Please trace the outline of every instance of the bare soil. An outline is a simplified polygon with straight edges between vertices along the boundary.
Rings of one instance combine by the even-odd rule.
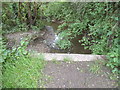
[[[57,64],[51,61],[50,60],[46,66],[43,71],[45,75],[49,76],[50,77],[52,78],[50,79],[44,79],[43,77],[43,79],[46,83],[44,87],[49,88],[114,88],[118,87],[115,85],[117,85],[115,80],[110,80],[109,78],[109,74],[111,73],[109,69],[105,67],[102,67],[99,74],[95,74],[90,71],[90,67],[93,63],[92,61],[90,62],[75,62],[69,63],[63,62],[59,62],[59,64]],[[40,87],[40,82],[39,85]]]
[[[15,47],[19,45],[21,40],[23,40],[21,39],[28,36],[28,35],[33,37],[31,38],[34,38],[29,44],[27,48],[27,50],[32,51],[36,51],[40,53],[50,52],[50,47],[48,47],[44,42],[43,43],[44,39],[47,39],[43,37],[46,37],[41,35],[42,36],[37,35],[40,33],[40,34],[44,33],[44,31],[38,32],[40,31],[36,31],[30,30],[26,32],[20,32],[12,33],[5,35],[8,40],[7,45],[8,48],[11,49],[12,49],[13,46],[15,46]],[[51,37],[50,35],[49,37]],[[34,37],[35,36],[37,37]]]

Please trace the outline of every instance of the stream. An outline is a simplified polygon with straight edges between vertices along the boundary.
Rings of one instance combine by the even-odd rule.
[[[71,49],[65,49],[67,50],[60,49],[58,45],[56,45],[57,40],[61,39],[60,38],[57,33],[58,33],[57,29],[60,24],[56,22],[54,23],[43,21],[43,22],[45,26],[46,27],[42,30],[44,31],[37,32],[33,30],[30,30],[26,32],[19,32],[11,33],[4,36],[8,39],[7,45],[8,49],[12,49],[13,46],[18,46],[20,44],[21,38],[28,36],[28,35],[32,37],[31,40],[31,41],[27,47],[27,50],[36,51],[40,53],[67,53],[82,54],[91,54],[92,52],[90,50],[86,49],[83,48],[85,47],[80,44],[82,43],[79,43],[79,40],[81,40],[83,36],[84,35],[80,35],[76,37],[71,40],[70,40],[72,44],[73,45],[69,48]],[[45,28],[45,32],[44,30]]]
[[[50,52],[53,53],[68,53],[81,54],[91,54],[92,52],[88,49],[84,49],[84,46],[80,45],[82,44],[78,42],[80,41],[78,40],[82,39],[82,35],[80,35],[75,38],[71,40],[71,42],[73,45],[72,44],[71,49],[68,49],[64,50],[51,48]],[[55,23],[47,22],[44,21],[44,24],[48,26],[52,26],[54,30],[55,34],[57,31],[57,29],[60,24],[56,22]]]

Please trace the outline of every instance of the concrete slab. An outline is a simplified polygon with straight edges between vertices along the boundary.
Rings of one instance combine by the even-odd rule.
[[[64,61],[65,59],[73,61],[91,61],[104,59],[107,57],[104,55],[99,55],[85,54],[73,54],[59,53],[42,53],[42,56],[43,54],[46,61],[50,61],[54,59],[60,61]],[[41,55],[41,53],[34,53],[33,56],[37,56]]]

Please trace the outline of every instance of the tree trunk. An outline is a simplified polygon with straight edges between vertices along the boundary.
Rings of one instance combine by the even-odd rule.
[[[22,2],[19,2],[18,11],[18,18],[20,22],[21,20],[21,6]]]
[[[35,25],[37,17],[37,4],[38,3],[34,2],[34,16],[33,25]]]
[[[31,25],[33,24],[32,21],[31,7],[31,2],[27,2],[28,12],[28,14],[29,26],[31,29]]]

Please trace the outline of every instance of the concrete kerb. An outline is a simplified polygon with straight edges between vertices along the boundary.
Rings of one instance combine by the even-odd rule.
[[[64,61],[65,58],[70,58],[71,61],[90,61],[101,60],[106,59],[106,56],[104,55],[100,55],[86,54],[73,54],[59,53],[33,53],[32,55],[33,57],[37,57],[41,55],[43,55],[45,60],[48,61],[52,61],[54,58],[59,61]]]

